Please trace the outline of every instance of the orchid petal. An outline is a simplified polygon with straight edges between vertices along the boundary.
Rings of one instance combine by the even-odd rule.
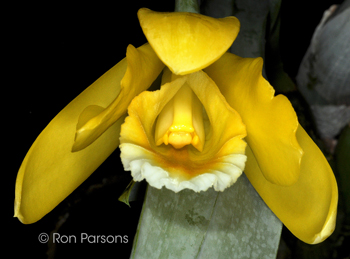
[[[226,53],[220,59],[205,70],[218,86],[220,90],[226,98],[227,102],[240,114],[247,128],[247,135],[246,140],[254,155],[265,178],[270,182],[281,185],[291,185],[297,181],[300,172],[299,168],[303,152],[299,145],[295,135],[298,125],[297,117],[288,99],[282,95],[274,96],[274,90],[270,84],[263,78],[261,74],[263,62],[261,58],[242,58],[230,53]]]
[[[323,154],[301,126],[299,126],[296,134],[298,141],[305,153],[302,159],[300,169],[300,176],[297,182],[291,186],[281,186],[273,184],[264,178],[251,149],[247,146],[247,153],[248,159],[246,164],[245,173],[252,184],[266,203],[275,214],[283,223],[296,237],[305,242],[311,244],[316,244],[321,242],[327,238],[333,231],[335,227],[337,210],[338,196],[338,190],[336,181],[333,172]]]
[[[119,145],[119,131],[124,118],[122,117],[106,131],[103,135],[87,148],[81,151],[73,153],[71,151],[74,140],[74,136],[78,119],[85,107],[90,106],[89,113],[93,114],[110,104],[120,91],[119,81],[123,78],[127,65],[127,60],[123,59],[78,96],[63,109],[47,126],[36,139],[27,154],[19,170],[16,182],[15,201],[15,216],[23,223],[28,224],[36,222],[48,213],[64,199],[98,168],[103,162]]]
[[[108,107],[97,114],[86,115],[89,111],[90,107],[86,108],[81,115],[78,123],[75,141],[72,150],[77,151],[82,150],[92,143],[107,129],[125,113],[129,104],[134,97],[148,88],[160,73],[164,66],[152,49],[148,43],[136,49],[131,45],[128,46],[126,55],[127,65],[125,74],[121,81],[115,83],[121,88],[120,93]]]
[[[231,46],[239,31],[240,24],[237,18],[231,17],[217,19],[198,14],[181,12],[169,13],[165,13],[155,12],[145,8],[139,10],[138,15],[142,29],[148,41],[161,60],[173,73],[182,75],[198,71],[216,61]]]

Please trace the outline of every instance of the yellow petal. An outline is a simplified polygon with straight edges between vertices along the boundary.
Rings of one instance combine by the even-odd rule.
[[[230,47],[237,36],[240,26],[238,19],[234,17],[230,17],[218,19],[198,14],[177,12],[171,13],[163,13],[155,12],[145,8],[139,10],[138,15],[142,29],[147,39],[159,57],[173,73],[183,75],[197,71],[209,65],[215,61]]]
[[[246,140],[254,155],[265,178],[270,182],[281,185],[290,185],[296,182],[299,176],[299,168],[303,152],[299,145],[295,135],[298,126],[298,122],[296,114],[289,101],[285,96],[281,95],[274,97],[274,90],[270,84],[263,78],[261,74],[263,62],[261,58],[241,58],[230,53],[225,53],[219,60],[205,70],[208,74],[216,83],[229,104],[240,114],[247,128],[247,135]]]
[[[157,188],[164,186],[177,192],[185,188],[189,188],[198,191],[203,191],[212,186],[217,190],[221,191],[233,184],[241,174],[244,167],[245,157],[244,152],[246,144],[242,139],[246,134],[245,127],[238,113],[229,106],[213,81],[202,71],[199,71],[189,75],[180,77],[162,86],[160,91],[152,92],[145,92],[134,98],[128,109],[129,115],[122,126],[121,135],[121,157],[125,170],[131,170],[135,181],[139,181],[145,178],[153,186]],[[204,106],[208,119],[204,121],[206,133],[206,138],[202,153],[189,144],[181,149],[176,149],[170,145],[163,145],[157,146],[154,134],[154,127],[157,117],[165,106],[186,83],[190,87]]]
[[[127,108],[133,98],[140,93],[150,87],[150,86],[160,73],[164,66],[152,49],[148,43],[136,49],[130,44],[127,49],[126,59],[128,65],[124,76],[121,81],[115,82],[115,87],[121,87],[120,93],[110,105],[99,113],[90,113],[90,107],[88,107],[84,110],[79,119],[74,145],[72,149],[74,151],[82,150],[93,142],[107,129],[125,113],[126,113]]]
[[[301,161],[300,176],[297,182],[291,186],[281,186],[273,184],[266,180],[261,173],[260,169],[250,148],[247,146],[247,155],[248,157],[245,170],[246,175],[254,187],[266,203],[276,215],[295,236],[306,243],[313,244],[321,243],[325,239],[334,231],[337,211],[338,195],[338,190],[336,181],[333,172],[323,154],[300,125],[297,131],[297,138],[305,153]]]
[[[15,201],[15,215],[22,222],[26,224],[32,223],[37,221],[49,212],[65,198],[85,180],[119,145],[119,136],[120,126],[123,121],[123,117],[107,130],[101,137],[88,147],[80,152],[72,153],[71,150],[74,140],[76,126],[79,116],[87,106],[92,105],[90,111],[92,114],[111,103],[120,92],[119,82],[123,78],[128,62],[124,59],[108,71],[64,108],[48,125],[37,138],[28,152],[19,170],[16,182]]]

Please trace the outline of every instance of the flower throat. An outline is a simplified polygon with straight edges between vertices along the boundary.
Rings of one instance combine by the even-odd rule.
[[[204,143],[203,111],[203,106],[191,88],[185,83],[178,91],[172,99],[168,102],[159,115],[156,126],[155,136],[156,144],[158,146],[164,143],[166,145],[171,144],[176,149],[184,148],[184,146],[192,144],[197,150],[202,151]]]

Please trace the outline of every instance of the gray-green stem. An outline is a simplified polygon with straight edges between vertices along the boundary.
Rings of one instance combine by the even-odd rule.
[[[185,12],[200,13],[199,5],[198,4],[198,0],[175,0],[175,12]]]

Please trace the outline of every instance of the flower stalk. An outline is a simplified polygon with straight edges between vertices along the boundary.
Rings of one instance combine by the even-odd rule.
[[[185,12],[200,13],[199,5],[198,4],[198,0],[175,0],[175,12]]]

